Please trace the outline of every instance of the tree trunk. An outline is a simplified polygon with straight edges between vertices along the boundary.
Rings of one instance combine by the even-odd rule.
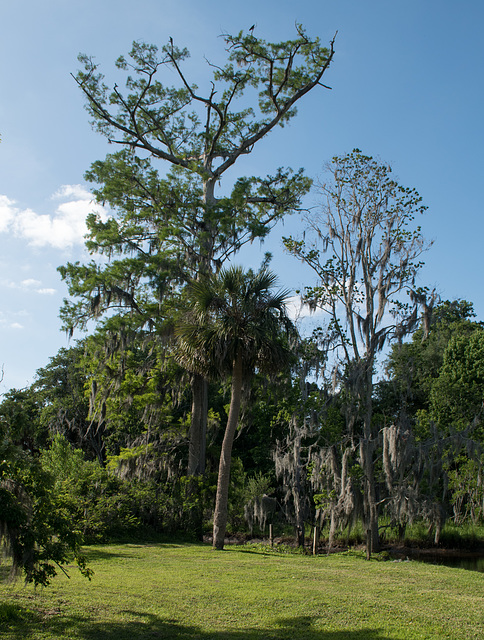
[[[199,374],[193,374],[191,382],[192,394],[192,402],[191,423],[189,435],[189,455],[187,475],[192,476],[204,475],[205,471],[206,443],[207,416],[208,406],[208,385],[206,380]]]
[[[191,380],[192,400],[191,423],[189,438],[189,457],[187,475],[192,476],[204,475],[205,471],[206,445],[206,437],[208,417],[208,384],[201,374],[194,373]],[[205,240],[201,245],[199,261],[197,265],[197,280],[203,276],[213,273],[212,263],[214,251],[214,246],[213,234],[208,233],[204,235]],[[214,194],[215,182],[214,178],[206,178],[203,183],[203,201],[208,212],[214,206],[216,199]],[[205,167],[207,174],[212,173],[209,160]],[[205,218],[210,217],[205,215],[202,225],[204,229],[208,222]],[[201,231],[199,226],[197,233]]]
[[[189,434],[189,455],[187,473],[189,480],[187,489],[192,505],[190,509],[190,525],[199,541],[203,541],[203,506],[200,493],[201,485],[198,479],[205,474],[206,450],[206,436],[208,401],[208,383],[201,375],[194,374],[191,381],[192,395],[192,403],[191,422]]]
[[[213,525],[213,548],[219,550],[223,550],[228,514],[228,498],[230,474],[231,458],[233,442],[239,418],[242,394],[243,374],[242,360],[240,355],[235,361],[233,366],[230,409],[220,456],[216,500]]]
[[[367,535],[367,554],[368,560],[371,556],[372,552],[378,552],[380,548],[378,525],[379,521],[378,514],[378,508],[376,494],[376,486],[374,456],[374,450],[377,442],[373,439],[372,426],[373,402],[373,357],[366,364],[365,406],[364,427],[364,473],[365,479],[364,484],[365,490],[364,505]]]
[[[367,535],[367,558],[371,557],[371,553],[379,551],[378,514],[378,509],[376,497],[376,485],[374,469],[374,442],[370,439],[364,438],[360,443],[360,457],[364,474],[364,517]]]

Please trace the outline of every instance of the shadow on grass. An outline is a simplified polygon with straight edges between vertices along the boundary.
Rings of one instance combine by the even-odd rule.
[[[256,549],[246,548],[241,547],[236,549],[237,553],[248,554],[269,557],[267,556],[274,557],[282,557],[288,555],[295,555],[293,554],[287,554],[281,551],[273,550]]]
[[[41,614],[37,610],[28,608],[20,605],[14,602],[2,602],[0,605],[0,630],[11,628],[29,627],[37,623],[41,622],[42,618]]]
[[[118,558],[130,558],[135,559],[140,556],[136,556],[133,552],[126,552],[114,551],[107,549],[90,546],[90,547],[82,549],[83,553],[89,563],[90,562],[100,560],[108,560]]]
[[[113,549],[118,545],[113,545],[113,547],[105,548],[104,546],[96,547],[95,545],[83,547],[83,553],[89,561],[98,560],[106,560],[116,558],[131,558],[135,559],[141,557],[136,555],[132,550],[141,549],[153,548],[172,549],[178,548],[181,546],[188,546],[188,543],[179,543],[181,544],[171,543],[157,542],[137,544],[132,542],[130,543],[123,543],[123,546],[129,550],[124,552]]]
[[[7,583],[10,577],[11,571],[11,566],[9,565],[0,565],[0,584],[2,584]]]
[[[140,620],[140,613],[127,611],[122,613],[133,615],[139,619],[131,622],[109,623],[91,622],[84,618],[58,616],[53,612],[36,612],[16,606],[14,610],[10,609],[2,625],[6,638],[26,638],[34,634],[39,628],[60,640],[74,637],[86,640],[145,640],[149,639],[178,640],[389,640],[388,636],[383,636],[379,630],[368,628],[356,631],[325,631],[314,629],[313,624],[318,619],[307,616],[278,619],[271,628],[244,628],[235,630],[207,631],[199,627],[179,624],[176,620],[163,619],[151,614],[144,614]]]

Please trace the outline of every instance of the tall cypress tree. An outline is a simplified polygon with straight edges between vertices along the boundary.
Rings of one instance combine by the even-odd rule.
[[[171,38],[163,48],[135,42],[128,58],[120,57],[115,64],[119,73],[126,73],[125,91],[114,83],[110,89],[92,59],[83,54],[79,58],[84,68],[73,76],[85,96],[94,127],[120,149],[92,165],[85,177],[96,185],[93,193],[98,201],[110,205],[112,213],[106,221],[93,214],[88,219],[87,249],[99,258],[86,265],[68,264],[59,269],[76,301],[67,301],[61,313],[67,329],[86,325],[91,318],[116,315],[115,331],[139,335],[145,331],[158,336],[169,333],[174,313],[180,308],[183,287],[187,282],[218,271],[223,263],[246,243],[265,236],[282,216],[297,211],[312,182],[300,171],[278,168],[273,175],[230,178],[227,173],[277,126],[282,126],[296,115],[296,104],[310,91],[319,86],[334,57],[333,40],[326,49],[298,24],[295,39],[279,43],[268,43],[252,34],[224,35],[228,60],[223,66],[209,64],[213,76],[205,95],[190,81],[182,68],[189,51],[176,47]],[[203,448],[207,401],[207,384],[199,373],[192,376],[193,397],[189,472],[195,474],[203,472]],[[163,76],[178,80],[175,87],[163,83]],[[163,176],[156,166],[158,160],[169,171]]]

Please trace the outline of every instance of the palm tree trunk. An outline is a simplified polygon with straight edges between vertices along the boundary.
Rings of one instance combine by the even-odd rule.
[[[218,478],[216,500],[213,525],[213,548],[219,550],[223,550],[228,514],[228,497],[230,474],[231,458],[233,442],[239,418],[242,394],[243,376],[242,358],[238,355],[233,365],[230,408],[220,457]]]

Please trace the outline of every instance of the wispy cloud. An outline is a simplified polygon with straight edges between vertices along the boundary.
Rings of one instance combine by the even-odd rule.
[[[17,207],[15,202],[4,195],[0,195],[0,233],[10,233],[17,237],[24,238],[30,246],[43,247],[50,247],[58,249],[67,249],[84,243],[84,237],[87,231],[85,220],[89,213],[98,213],[104,218],[106,214],[102,206],[94,202],[90,193],[80,185],[63,185],[52,197],[52,201],[59,201],[52,214],[40,214],[29,208],[23,209]]]
[[[7,312],[9,313],[0,312],[0,327],[2,330],[9,329],[20,330],[25,328],[24,325],[17,321],[20,318],[29,315],[25,312],[21,311],[19,312]]]
[[[43,286],[41,281],[33,278],[29,278],[18,282],[7,280],[0,280],[0,287],[6,287],[10,289],[14,289],[26,291],[30,293],[34,292],[41,295],[54,295],[57,291],[57,289]]]

